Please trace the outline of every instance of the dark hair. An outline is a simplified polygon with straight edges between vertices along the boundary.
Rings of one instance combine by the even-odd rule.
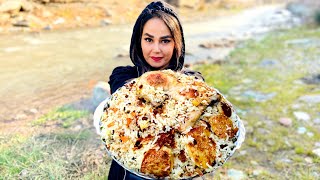
[[[169,64],[169,66],[165,69],[170,69],[176,71],[181,70],[183,66],[184,62],[185,50],[185,45],[184,41],[183,30],[179,19],[176,13],[174,12],[173,7],[166,3],[161,1],[156,1],[150,3],[141,13],[137,19],[133,29],[131,40],[130,49],[130,58],[134,65],[138,67],[139,73],[143,73],[154,69],[146,62],[143,56],[142,52],[141,43],[141,39],[144,26],[147,21],[155,17],[160,18],[166,24],[170,31],[173,38],[175,44],[174,47],[174,52]]]

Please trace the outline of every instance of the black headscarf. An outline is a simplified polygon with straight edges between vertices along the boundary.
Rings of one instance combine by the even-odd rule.
[[[133,29],[131,40],[130,49],[130,57],[132,62],[138,69],[139,76],[145,72],[155,69],[150,66],[145,60],[142,53],[141,44],[141,40],[143,28],[146,22],[152,18],[157,17],[164,20],[175,40],[174,34],[172,30],[180,27],[181,37],[181,46],[178,50],[176,46],[175,46],[174,52],[169,64],[169,66],[165,69],[170,69],[176,71],[178,71],[182,69],[184,63],[185,51],[185,45],[183,31],[178,15],[174,12],[173,7],[166,3],[162,1],[156,1],[150,3],[141,13],[137,19]],[[170,16],[171,22],[172,20],[173,25],[167,24],[162,15],[160,14],[164,14]],[[176,45],[176,41],[175,44]]]

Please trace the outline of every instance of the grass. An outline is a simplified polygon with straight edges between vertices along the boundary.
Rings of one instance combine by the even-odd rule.
[[[90,113],[87,111],[82,111],[76,110],[69,106],[64,106],[54,110],[43,116],[33,121],[33,126],[37,127],[41,129],[51,124],[55,124],[54,129],[49,129],[47,133],[43,131],[39,134],[33,135],[29,137],[19,136],[18,135],[4,138],[0,145],[0,179],[88,179],[107,179],[108,167],[110,159],[106,154],[98,135],[96,135],[91,123]],[[83,126],[80,128],[73,128],[79,124]]]
[[[2,148],[0,150],[0,172],[3,179],[73,179],[81,177],[82,178],[87,177],[87,179],[100,175],[102,178],[106,169],[104,161],[108,163],[108,159],[102,156],[104,152],[102,147],[99,147],[99,139],[93,139],[94,135],[91,130],[83,130],[78,132],[68,132],[48,134],[42,134],[28,139],[20,143],[13,143],[10,147]],[[101,159],[96,159],[100,156]]]
[[[319,175],[320,170],[319,157],[312,153],[315,143],[319,141],[319,125],[314,125],[311,119],[309,123],[297,120],[293,114],[294,111],[303,111],[308,113],[313,119],[319,116],[319,104],[309,104],[300,102],[296,99],[307,94],[320,94],[320,90],[317,85],[300,84],[301,78],[311,75],[314,71],[310,65],[320,66],[318,62],[320,55],[319,46],[290,44],[291,40],[302,39],[319,39],[320,35],[320,29],[310,29],[303,27],[287,31],[279,31],[271,33],[260,40],[250,40],[240,45],[242,46],[232,52],[226,63],[221,65],[216,64],[202,65],[194,68],[201,72],[205,77],[207,83],[214,86],[222,92],[233,104],[239,112],[240,116],[246,123],[247,134],[245,142],[240,151],[246,153],[243,155],[236,155],[229,160],[225,167],[229,168],[242,170],[249,177],[256,179],[316,179]],[[253,98],[244,98],[244,93],[248,90],[267,94],[274,93],[275,97],[265,101],[258,102]],[[293,124],[289,127],[284,127],[277,121],[282,117],[292,118]],[[277,62],[273,65],[269,66],[261,66],[262,60],[273,60]],[[305,127],[308,133],[302,134],[297,133],[297,127]],[[253,176],[252,173],[256,168],[261,168],[264,170],[257,176]],[[224,178],[224,170],[220,170],[218,178]],[[251,161],[257,161],[259,165],[251,165]],[[300,106],[300,109],[293,108],[295,104]],[[311,164],[306,161],[308,158],[312,160]]]
[[[308,94],[320,94],[319,85],[311,85],[300,83],[301,78],[315,73],[316,63],[320,56],[319,50],[314,46],[288,44],[289,41],[297,39],[315,39],[320,37],[320,29],[297,28],[289,31],[280,31],[271,33],[259,40],[250,40],[242,44],[231,54],[226,63],[222,64],[199,65],[194,68],[203,74],[208,84],[220,90],[235,107],[240,117],[244,120],[247,133],[245,141],[240,150],[236,151],[235,155],[229,159],[227,163],[215,173],[214,179],[228,179],[226,172],[230,169],[242,170],[248,179],[317,179],[320,171],[320,158],[312,152],[320,138],[319,125],[313,124],[312,120],[308,121],[297,120],[292,112],[299,111],[307,112],[314,119],[319,117],[320,104],[310,104],[298,101],[299,97]],[[99,138],[94,132],[90,112],[76,110],[68,106],[64,106],[56,109],[40,118],[33,121],[35,127],[42,128],[52,123],[56,124],[55,129],[48,132],[34,135],[30,137],[14,136],[1,139],[0,150],[0,179],[106,179],[110,162],[110,158],[106,154]],[[252,91],[264,94],[275,93],[274,98],[262,101],[258,101],[253,97],[243,95],[248,91]],[[292,125],[288,127],[283,126],[277,121],[283,117],[292,119]],[[278,62],[270,66],[262,66],[261,62],[267,59]],[[307,132],[303,134],[297,134],[298,127],[305,127]],[[82,125],[80,129],[74,128],[78,124]]]
[[[69,106],[63,106],[61,107],[60,107],[37,119],[32,123],[35,125],[42,125],[48,122],[49,121],[58,121],[62,126],[62,127],[66,128],[70,127],[73,122],[78,119],[83,118],[87,118],[89,117],[89,113],[88,111],[84,111],[76,110]]]

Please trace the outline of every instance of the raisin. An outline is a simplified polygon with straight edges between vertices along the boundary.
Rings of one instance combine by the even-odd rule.
[[[143,146],[142,145],[140,140],[137,140],[134,146],[134,147],[139,149]]]
[[[197,145],[197,142],[194,138],[193,143],[195,145]]]
[[[223,149],[228,146],[226,144],[222,144],[221,143],[220,148]]]
[[[224,113],[227,117],[230,117],[232,113],[232,111],[230,105],[224,102],[221,102],[221,106]]]
[[[185,162],[187,159],[186,154],[185,156],[185,151],[183,150],[181,150],[178,156],[178,157],[181,162]]]

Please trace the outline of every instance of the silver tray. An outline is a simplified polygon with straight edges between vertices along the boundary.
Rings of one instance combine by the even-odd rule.
[[[94,113],[93,120],[94,118],[94,125],[96,129],[97,133],[97,134],[101,135],[100,127],[101,123],[100,121],[104,112],[104,108],[108,108],[108,101],[112,98],[110,97],[109,97],[102,101],[96,109]],[[243,123],[239,117],[237,116],[236,116],[238,124],[239,129],[236,135],[237,139],[237,140],[235,143],[236,146],[233,149],[228,156],[225,161],[226,161],[233,155],[236,150],[240,148],[245,138],[245,134],[246,132]],[[129,169],[120,162],[115,158],[112,155],[110,151],[106,148],[105,148],[107,152],[108,155],[113,158],[114,162],[115,161],[127,171],[140,177],[147,179],[155,179],[151,177],[141,173],[136,172],[130,169]],[[194,177],[199,177],[199,175],[194,176],[187,179],[189,179],[196,178]],[[168,178],[162,178],[165,179],[170,179]]]

